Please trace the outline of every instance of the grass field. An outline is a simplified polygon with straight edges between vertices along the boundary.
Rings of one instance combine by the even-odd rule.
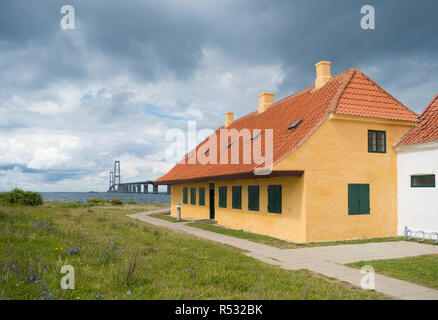
[[[438,255],[425,255],[405,258],[397,259],[383,260],[365,261],[349,264],[348,266],[359,268],[365,265],[370,265],[374,268],[375,272],[402,280],[415,283],[438,290]]]
[[[35,208],[0,207],[0,299],[192,299],[378,299],[386,297],[373,291],[367,291],[305,271],[287,271],[246,256],[236,249],[157,227],[125,216],[145,209],[86,207],[51,204]],[[60,290],[61,268],[65,265],[73,266],[75,274],[75,290]]]
[[[227,228],[203,223],[194,222],[192,223],[188,223],[187,225],[210,231],[240,238],[256,242],[265,244],[279,248],[290,249],[309,247],[324,246],[334,245],[351,244],[355,244],[376,242],[399,241],[404,239],[401,237],[392,237],[382,238],[362,239],[355,240],[337,241],[319,242],[305,243],[294,243],[271,237],[267,236],[239,230],[235,230]]]

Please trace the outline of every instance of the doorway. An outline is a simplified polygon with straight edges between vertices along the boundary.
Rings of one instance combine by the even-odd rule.
[[[214,220],[215,218],[215,196],[214,198],[215,192],[214,183],[210,183],[209,188],[209,196],[210,214],[210,219]]]

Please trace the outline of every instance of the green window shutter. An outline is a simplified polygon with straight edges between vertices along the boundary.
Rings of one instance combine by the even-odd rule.
[[[366,214],[370,214],[370,189],[369,184],[348,184],[348,214],[351,215]]]
[[[282,211],[282,186],[280,185],[272,185],[268,186],[268,212],[275,213],[281,213]]]
[[[223,186],[221,187],[219,187],[219,207],[224,208],[228,207],[227,206],[227,187]]]
[[[183,202],[184,204],[188,204],[188,189],[189,188],[185,187],[183,189]]]
[[[369,214],[370,212],[370,192],[369,185],[367,184],[361,184],[360,187],[360,214]]]
[[[360,185],[356,184],[349,184],[348,187],[348,214],[351,215],[355,215],[360,213]]]
[[[191,188],[190,193],[190,204],[192,205],[196,205],[196,188]]]
[[[204,206],[205,204],[205,189],[204,187],[200,187],[199,190],[199,205]]]
[[[232,208],[235,209],[241,209],[241,203],[242,191],[242,187],[240,186],[233,186],[232,189]]]
[[[255,211],[259,211],[259,186],[248,186],[248,210]]]

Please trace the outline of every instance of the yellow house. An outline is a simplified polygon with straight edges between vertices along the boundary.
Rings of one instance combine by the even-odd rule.
[[[156,184],[172,184],[171,214],[175,216],[180,203],[182,217],[214,220],[220,225],[298,242],[325,241],[393,236],[397,235],[397,159],[393,147],[404,134],[417,123],[417,114],[406,107],[359,70],[354,68],[332,77],[328,60],[316,64],[316,76],[315,85],[276,102],[273,93],[260,93],[258,110],[234,121],[232,113],[227,112],[225,125],[191,151],[165,175],[157,179]]]

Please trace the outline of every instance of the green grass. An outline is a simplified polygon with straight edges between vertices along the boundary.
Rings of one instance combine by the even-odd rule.
[[[370,265],[374,268],[375,272],[399,279],[418,284],[435,289],[438,289],[438,255],[433,254],[431,255],[426,255],[397,259],[365,261],[348,264],[348,266],[359,268],[365,265]]]
[[[186,225],[206,230],[252,241],[284,249],[292,249],[308,247],[327,246],[333,245],[352,244],[357,244],[374,242],[378,242],[399,241],[404,239],[401,237],[374,238],[368,239],[348,240],[342,241],[315,242],[305,243],[295,243],[286,241],[272,237],[253,233],[240,230],[236,230],[218,226],[203,223],[193,222]]]
[[[157,218],[168,221],[175,223],[180,222],[187,222],[187,220],[185,220],[181,219],[180,221],[176,220],[178,219],[169,215],[158,214],[158,213],[156,214],[150,214],[151,217]]]
[[[378,299],[386,297],[373,291],[366,291],[304,270],[291,271],[267,264],[242,254],[240,250],[155,226],[127,217],[126,214],[140,212],[144,209],[100,208],[66,208],[62,204],[34,208],[0,207],[0,299],[93,299],[103,294],[103,299]],[[60,290],[61,268],[65,265],[73,265],[75,273],[75,290]]]

